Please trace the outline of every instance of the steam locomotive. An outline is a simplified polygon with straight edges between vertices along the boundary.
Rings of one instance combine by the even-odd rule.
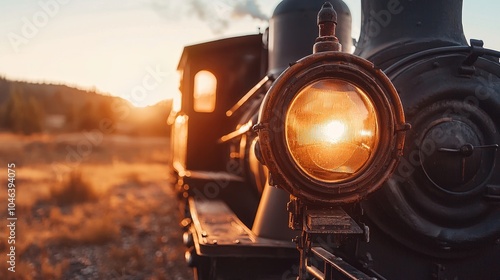
[[[355,42],[351,38],[351,14],[343,1],[283,0],[276,8],[265,33],[224,39],[185,47],[179,63],[181,102],[169,119],[172,129],[172,170],[176,179],[174,187],[179,198],[187,261],[199,279],[500,279],[500,131],[500,52],[484,48],[481,40],[466,42],[461,23],[462,0],[362,0],[362,21],[360,38]],[[354,55],[349,53],[354,42]]]

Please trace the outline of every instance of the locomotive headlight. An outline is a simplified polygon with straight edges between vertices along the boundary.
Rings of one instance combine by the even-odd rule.
[[[291,66],[278,77],[269,90],[262,104],[258,123],[255,128],[259,135],[259,152],[263,162],[269,169],[273,183],[285,189],[295,196],[314,203],[332,204],[347,203],[358,201],[381,186],[393,171],[399,159],[403,147],[405,124],[402,106],[397,93],[389,79],[369,62],[354,55],[332,51],[326,51],[307,56]]]
[[[357,86],[341,79],[330,78],[313,82],[301,90],[292,101],[285,115],[285,130],[286,144],[294,162],[301,170],[312,178],[326,182],[339,182],[350,178],[363,171],[372,158],[379,142],[378,135],[379,127],[375,106],[369,96]]]

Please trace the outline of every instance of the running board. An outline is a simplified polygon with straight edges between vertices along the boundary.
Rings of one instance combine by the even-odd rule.
[[[197,255],[211,257],[233,257],[244,258],[248,257],[269,258],[279,258],[298,259],[298,252],[296,248],[296,244],[291,241],[286,241],[257,237],[253,233],[233,212],[223,201],[217,200],[197,200],[190,198],[188,203],[192,222],[191,232],[196,250]]]

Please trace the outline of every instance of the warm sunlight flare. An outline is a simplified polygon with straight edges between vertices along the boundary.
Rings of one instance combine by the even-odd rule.
[[[216,6],[210,6],[210,1],[145,1],[155,3],[148,6],[141,1],[124,0],[126,1],[111,0],[104,2],[95,0],[83,1],[70,1],[44,0],[43,3],[57,3],[43,10],[38,1],[6,1],[2,3],[0,31],[4,39],[0,41],[0,74],[14,80],[63,84],[86,89],[95,88],[99,90],[128,100],[138,107],[152,105],[164,99],[171,99],[178,86],[175,75],[163,75],[168,71],[174,72],[183,46],[236,34],[255,33],[258,28],[265,30],[267,22],[243,16],[227,25],[228,17],[219,18],[217,14],[228,9],[219,10],[217,5],[229,1],[216,1]],[[480,0],[476,1],[464,1],[464,27],[466,36],[485,40],[485,47],[496,49],[500,48],[500,41],[494,29],[497,18],[493,15],[498,9],[499,2]],[[135,86],[141,86],[144,78],[155,66],[162,70],[155,75],[158,83],[155,87],[148,87],[147,96],[144,100],[136,100],[131,93]],[[345,0],[346,4],[350,7],[353,19],[353,38],[358,38],[360,17],[360,0]],[[257,5],[269,17],[280,0],[257,0]],[[205,3],[205,18],[192,17],[193,3]],[[486,5],[490,7],[487,12],[482,7]],[[153,86],[153,80],[148,84]]]

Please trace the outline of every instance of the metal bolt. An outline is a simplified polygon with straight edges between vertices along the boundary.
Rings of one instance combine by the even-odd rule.
[[[185,218],[180,222],[181,228],[182,226],[185,230],[186,229],[191,225],[192,221],[190,218]]]

